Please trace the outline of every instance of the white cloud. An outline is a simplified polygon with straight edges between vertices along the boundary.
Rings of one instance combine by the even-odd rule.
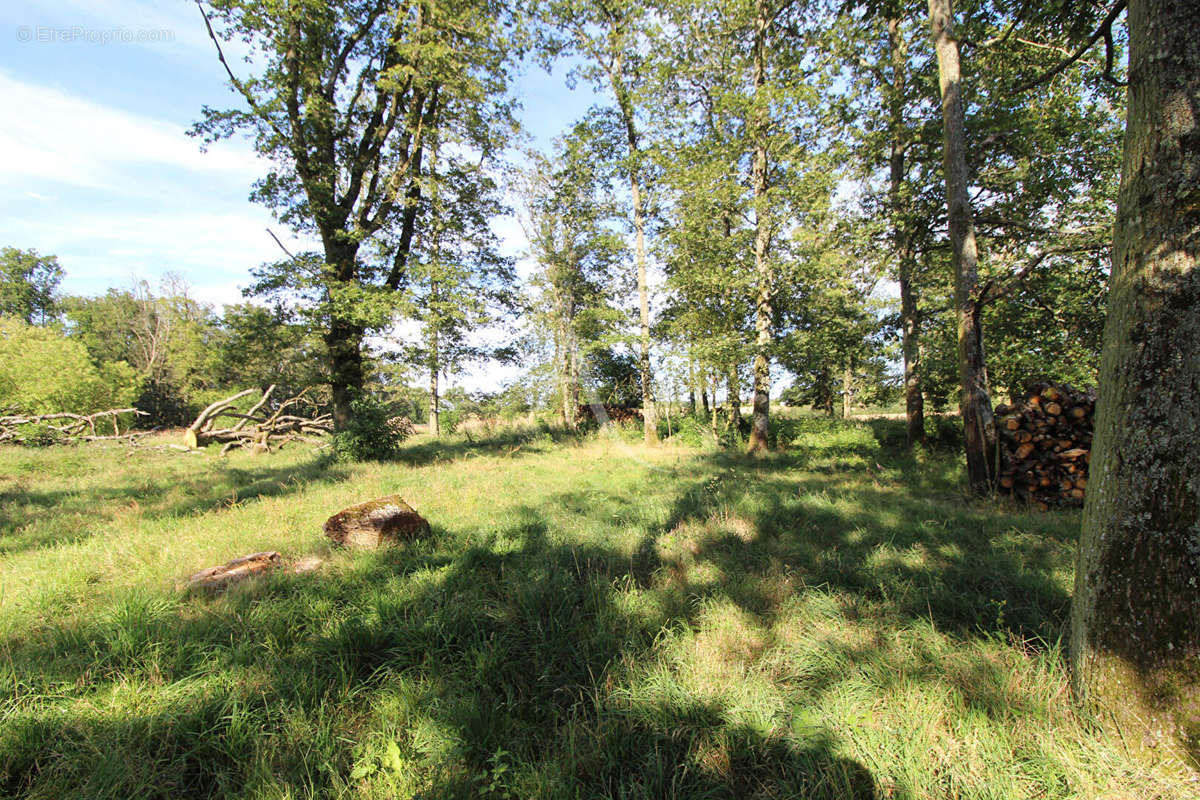
[[[0,106],[21,111],[9,114],[0,130],[0,185],[27,186],[30,181],[53,182],[130,194],[155,169],[178,168],[199,173],[223,173],[250,177],[264,173],[264,166],[247,143],[235,140],[214,145],[207,154],[200,151],[198,141],[187,136],[181,126],[102,106],[61,90],[25,82],[0,71]]]

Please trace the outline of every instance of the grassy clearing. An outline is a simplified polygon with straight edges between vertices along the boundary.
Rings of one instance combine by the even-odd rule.
[[[1070,702],[1059,638],[1068,603],[1078,516],[966,502],[957,490],[958,470],[949,459],[904,460],[878,443],[895,439],[897,424],[801,423],[782,437],[785,451],[757,461],[711,450],[663,447],[652,452],[616,439],[555,440],[550,434],[412,442],[400,463],[328,467],[301,449],[267,456],[164,453],[112,448],[0,450],[0,795],[34,797],[260,797],[989,798],[1190,797],[1198,788],[1176,764],[1144,765]],[[319,525],[344,504],[397,491],[434,523],[428,540],[376,554],[328,553]],[[217,598],[184,597],[178,582],[200,568],[264,548],[329,558],[317,574],[280,573]]]

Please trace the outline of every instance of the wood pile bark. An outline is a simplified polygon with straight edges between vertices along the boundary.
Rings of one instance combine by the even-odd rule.
[[[198,448],[214,443],[223,443],[221,454],[238,447],[262,451],[296,440],[307,441],[332,432],[332,419],[329,413],[315,413],[305,416],[297,413],[300,407],[309,403],[306,398],[307,389],[296,396],[279,402],[271,412],[269,402],[276,386],[271,385],[245,414],[237,411],[234,405],[237,401],[258,393],[255,389],[246,390],[216,402],[204,409],[184,433],[185,444],[190,448]],[[218,427],[218,421],[224,422],[224,427]]]
[[[1030,386],[1023,398],[1012,405],[1003,404],[996,407],[1001,449],[999,490],[1033,503],[1043,510],[1060,505],[1082,505],[1087,485],[1094,421],[1095,391],[1082,391],[1064,384],[1039,382]]]

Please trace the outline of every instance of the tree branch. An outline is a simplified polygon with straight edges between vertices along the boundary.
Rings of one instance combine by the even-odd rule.
[[[1111,27],[1119,15],[1127,7],[1127,0],[1119,0],[1085,43],[1080,46],[1073,54],[1038,77],[1010,90],[1009,94],[1021,94],[1049,80],[1066,69],[1081,58],[1100,38],[1104,37],[1107,43],[1111,43]],[[1114,80],[1111,75],[1111,46],[1110,46],[1105,73],[1108,80]]]

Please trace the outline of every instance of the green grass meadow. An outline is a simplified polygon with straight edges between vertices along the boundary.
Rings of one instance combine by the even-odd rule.
[[[1200,796],[1200,786],[1180,764],[1134,758],[1119,734],[1072,701],[1060,638],[1068,611],[1079,513],[1041,513],[998,502],[966,500],[953,455],[907,457],[886,445],[902,435],[901,423],[796,421],[771,456],[755,460],[709,446],[644,448],[617,436],[502,433],[485,440],[416,438],[397,462],[336,466],[303,446],[260,456],[105,446],[0,449],[0,796],[42,798],[1183,798]],[[430,537],[373,554],[331,550],[321,532],[322,521],[343,506],[395,491],[432,522]],[[188,574],[248,553],[274,549],[290,562],[312,554],[326,559],[315,573],[284,569],[215,597],[183,592]]]

